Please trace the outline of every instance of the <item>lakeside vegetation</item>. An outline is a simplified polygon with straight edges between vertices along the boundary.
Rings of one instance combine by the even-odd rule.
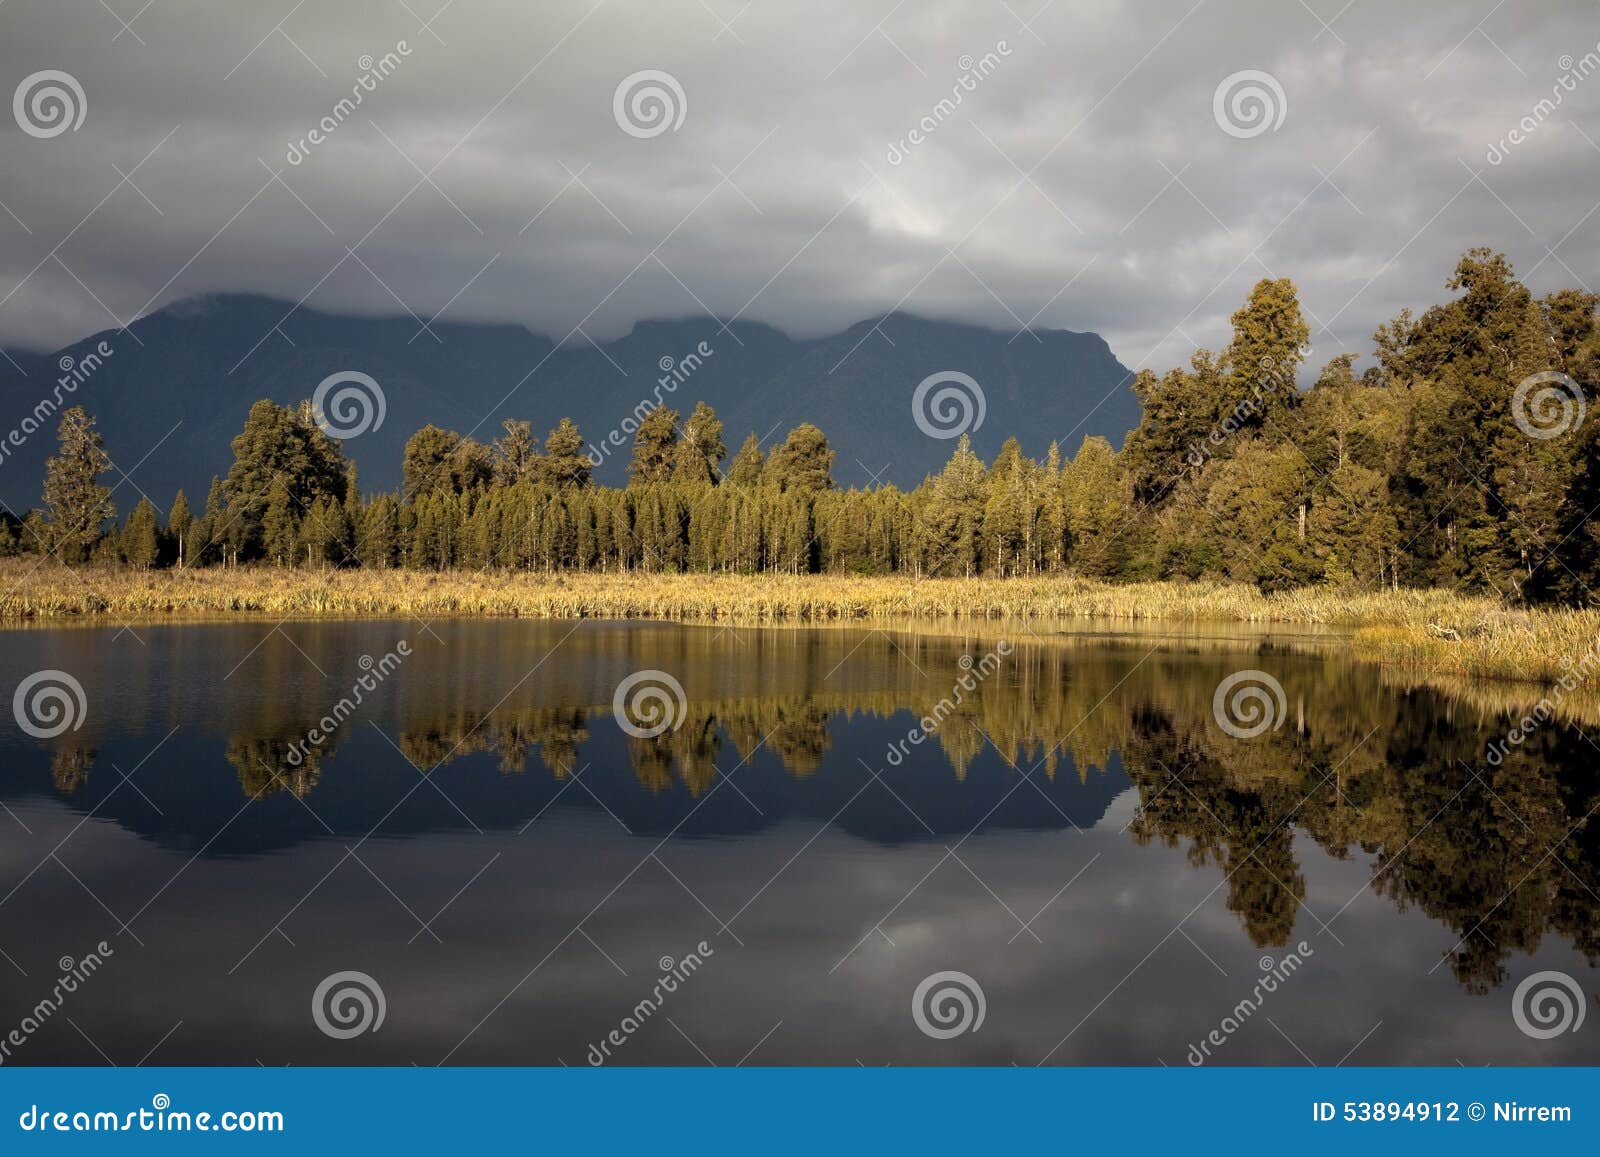
[[[614,573],[413,572],[257,567],[156,572],[124,567],[71,570],[56,563],[0,560],[0,622],[88,619],[112,622],[257,616],[271,619],[496,617],[570,620],[600,618],[750,625],[856,624],[887,627],[983,627],[1028,638],[1082,630],[1092,622],[1170,626],[1181,640],[1185,623],[1330,628],[1363,658],[1395,666],[1420,679],[1453,675],[1551,683],[1576,668],[1600,641],[1600,611],[1509,607],[1497,600],[1436,590],[1299,589],[1268,593],[1240,583],[1187,582],[1115,583],[1070,576],[1000,579],[911,579],[903,577]]]
[[[962,435],[946,468],[913,488],[838,489],[826,434],[805,422],[767,451],[752,434],[727,463],[721,420],[702,402],[688,415],[646,400],[622,423],[633,439],[626,487],[593,483],[594,449],[565,417],[538,443],[530,421],[508,420],[492,444],[427,425],[406,443],[400,492],[364,494],[343,445],[345,414],[258,401],[232,444],[235,462],[196,515],[182,492],[162,511],[147,495],[118,525],[107,458],[92,417],[79,406],[64,412],[39,511],[0,515],[0,584],[0,618],[173,615],[634,617],[705,621],[1160,619],[1323,624],[1350,629],[1358,654],[1429,673],[1553,680],[1594,647],[1600,620],[1591,590],[1600,580],[1600,423],[1584,421],[1586,395],[1600,383],[1597,295],[1569,289],[1534,298],[1502,255],[1476,248],[1463,257],[1446,286],[1459,295],[1414,317],[1408,309],[1375,334],[1375,365],[1356,378],[1350,353],[1330,357],[1309,389],[1296,387],[1311,333],[1289,280],[1261,280],[1233,318],[1233,338],[1222,352],[1197,351],[1189,368],[1135,376],[1144,416],[1121,450],[1091,436],[1069,458],[1057,446],[1036,462],[1009,440],[992,463],[982,462]]]

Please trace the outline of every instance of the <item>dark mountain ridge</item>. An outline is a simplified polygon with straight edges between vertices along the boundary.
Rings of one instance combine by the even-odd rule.
[[[1007,436],[1018,436],[1026,452],[1041,457],[1053,439],[1071,453],[1085,435],[1104,435],[1118,445],[1140,416],[1129,373],[1098,335],[1056,329],[1011,333],[895,312],[815,340],[796,340],[765,324],[704,318],[639,322],[627,335],[603,344],[564,345],[516,325],[437,323],[425,330],[412,318],[332,315],[259,295],[217,295],[179,301],[120,330],[103,331],[47,355],[10,350],[0,362],[0,444],[15,432],[0,459],[0,499],[16,511],[38,504],[44,459],[55,449],[53,415],[28,434],[23,426],[45,397],[85,406],[97,417],[109,454],[128,479],[114,473],[115,502],[125,513],[144,491],[164,510],[179,487],[202,503],[211,476],[225,473],[248,407],[263,396],[286,405],[308,398],[327,375],[355,369],[380,383],[387,411],[382,425],[344,443],[367,491],[395,489],[405,440],[427,422],[489,441],[507,418],[529,419],[540,436],[565,415],[575,420],[592,446],[604,449],[609,431],[630,442],[624,423],[646,398],[687,412],[700,399],[717,408],[730,454],[751,430],[768,446],[801,421],[823,428],[837,452],[835,476],[842,486],[887,481],[910,487],[948,460],[955,441],[926,433],[913,418],[913,393],[926,376],[951,370],[968,375],[982,386],[985,413],[971,437],[976,451],[990,458]],[[626,445],[606,453],[595,477],[613,485],[625,479]],[[74,390],[57,386],[72,366],[89,367]]]

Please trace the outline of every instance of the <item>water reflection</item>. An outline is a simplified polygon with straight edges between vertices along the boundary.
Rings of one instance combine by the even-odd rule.
[[[150,630],[139,647],[92,630],[11,634],[3,662],[7,685],[45,665],[75,672],[93,704],[83,729],[47,743],[3,731],[0,799],[24,811],[54,797],[170,851],[209,860],[287,853],[314,841],[523,831],[552,812],[605,815],[635,840],[759,840],[797,819],[852,836],[869,848],[954,847],[971,833],[1078,832],[1103,824],[1118,797],[1132,791],[1112,834],[1125,845],[1178,852],[1222,896],[1242,942],[1264,951],[1331,928],[1340,913],[1308,903],[1308,869],[1360,864],[1366,893],[1448,930],[1447,966],[1466,993],[1483,994],[1507,983],[1512,964],[1553,937],[1592,965],[1600,960],[1600,847],[1589,819],[1600,805],[1593,746],[1576,726],[1548,725],[1491,767],[1484,746],[1508,725],[1503,711],[1436,690],[1400,687],[1339,656],[1274,642],[1200,641],[1153,650],[1148,642],[1024,633],[994,671],[963,691],[927,743],[907,746],[904,738],[950,697],[965,657],[990,651],[996,635],[932,637],[881,631],[775,631],[604,624],[463,623],[197,627]],[[1212,715],[1212,692],[1223,677],[1247,664],[1273,672],[1289,706],[1283,727],[1248,741],[1227,734]],[[613,689],[632,670],[671,671],[686,691],[682,724],[655,739],[630,738],[611,717]],[[360,656],[383,654],[403,638],[413,651],[405,666],[321,743],[305,744],[361,671]]]

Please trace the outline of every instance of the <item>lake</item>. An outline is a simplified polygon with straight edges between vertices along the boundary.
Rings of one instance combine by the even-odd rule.
[[[79,627],[5,632],[0,691],[29,699],[0,714],[0,1034],[27,1022],[4,1059],[10,1064],[837,1064],[1600,1064],[1600,1031],[1539,1031],[1564,991],[1516,1004],[1518,986],[1543,971],[1566,974],[1592,1012],[1600,937],[1597,747],[1575,728],[1550,721],[1492,762],[1485,752],[1513,723],[1514,692],[1414,688],[1311,637],[1089,633],[998,624],[980,633],[748,628],[607,622],[397,621]],[[64,698],[32,700],[66,675]]]

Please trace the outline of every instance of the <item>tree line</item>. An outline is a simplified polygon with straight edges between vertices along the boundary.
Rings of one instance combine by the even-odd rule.
[[[1374,334],[1374,364],[1357,377],[1354,353],[1329,357],[1308,388],[1298,387],[1311,332],[1289,279],[1263,279],[1232,318],[1232,339],[1222,351],[1197,350],[1188,367],[1133,377],[1143,417],[1118,451],[1103,437],[1085,437],[1070,456],[1054,444],[1042,461],[1024,455],[1014,437],[986,464],[962,435],[944,469],[907,491],[893,485],[842,489],[833,480],[834,454],[821,428],[804,422],[767,451],[752,433],[730,459],[716,412],[702,401],[688,415],[657,405],[637,424],[625,487],[595,485],[582,432],[565,417],[539,441],[529,421],[510,419],[488,444],[429,424],[405,444],[400,491],[364,495],[340,441],[326,433],[312,407],[256,402],[232,445],[234,461],[196,514],[181,491],[163,517],[146,496],[119,526],[104,476],[112,469],[93,420],[80,406],[64,411],[39,510],[0,520],[0,552],[50,552],[71,565],[93,560],[150,568],[251,565],[687,572],[897,573],[932,576],[1074,573],[1107,579],[1230,578],[1270,590],[1325,583],[1363,587],[1439,586],[1541,602],[1585,603],[1600,579],[1600,450],[1584,404],[1600,381],[1597,295],[1569,288],[1535,298],[1500,253],[1470,249],[1445,285],[1456,296],[1415,316],[1408,308]]]

